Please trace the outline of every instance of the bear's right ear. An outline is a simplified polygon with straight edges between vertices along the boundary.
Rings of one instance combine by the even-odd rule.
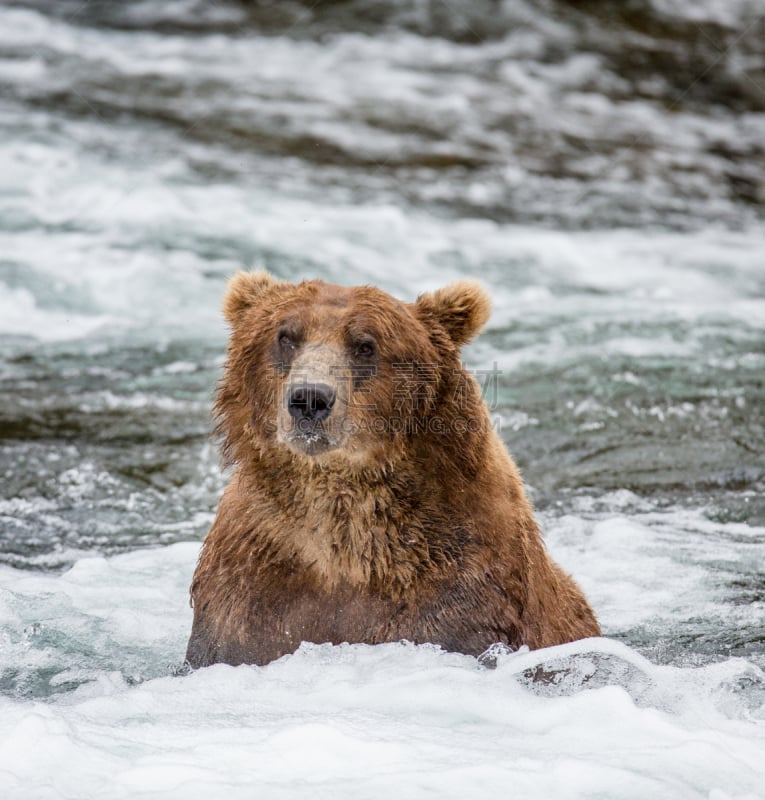
[[[241,271],[236,273],[229,281],[223,304],[223,312],[226,319],[232,326],[236,325],[244,312],[258,301],[268,288],[276,285],[279,281],[264,270],[249,273]]]

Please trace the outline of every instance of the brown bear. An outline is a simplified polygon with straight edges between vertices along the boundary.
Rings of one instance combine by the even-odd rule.
[[[223,308],[233,331],[215,408],[225,461],[235,469],[203,546],[191,587],[194,620],[186,657],[193,668],[218,662],[264,664],[294,651],[302,642],[375,643],[408,640],[477,656],[494,643],[537,648],[600,634],[596,619],[580,589],[548,556],[517,470],[494,429],[478,382],[462,368],[460,348],[480,331],[490,315],[490,300],[479,284],[462,280],[407,304],[374,287],[345,288],[320,281],[282,282],[263,272],[239,273],[231,280]]]

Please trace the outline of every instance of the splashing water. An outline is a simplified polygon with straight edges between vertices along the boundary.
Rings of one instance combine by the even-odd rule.
[[[0,797],[28,798],[253,796],[371,797],[515,793],[530,797],[762,798],[765,782],[765,296],[763,18],[756,2],[528,3],[372,2],[276,4],[146,0],[128,4],[27,1],[0,8],[0,250]],[[492,653],[482,662],[427,646],[309,646],[265,668],[220,666],[185,675],[180,667],[191,620],[187,587],[223,483],[210,433],[210,401],[223,361],[226,332],[218,310],[227,276],[241,267],[263,267],[288,280],[316,276],[345,284],[374,283],[407,300],[456,278],[477,276],[490,288],[495,308],[487,331],[465,354],[468,367],[487,377],[486,397],[528,484],[552,555],[579,580],[598,613],[606,637],[540,652]]]

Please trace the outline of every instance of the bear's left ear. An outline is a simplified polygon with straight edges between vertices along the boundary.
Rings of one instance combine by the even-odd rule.
[[[464,280],[455,282],[434,292],[420,295],[414,303],[415,312],[426,323],[430,320],[434,320],[440,324],[457,346],[462,346],[472,339],[483,327],[489,318],[491,310],[491,302],[485,289],[478,282]]]
[[[276,285],[279,281],[265,271],[245,272],[239,271],[230,279],[223,304],[223,312],[225,317],[232,326],[236,325],[244,312],[258,301],[268,288]]]

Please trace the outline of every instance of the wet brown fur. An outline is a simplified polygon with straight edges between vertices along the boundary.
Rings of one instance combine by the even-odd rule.
[[[292,285],[262,273],[239,273],[231,282],[223,310],[232,327],[226,368],[215,407],[226,461],[235,469],[202,550],[191,588],[195,616],[186,658],[195,667],[217,662],[263,664],[295,650],[302,641],[375,643],[405,639],[478,655],[494,642],[537,648],[600,634],[593,612],[575,582],[549,559],[515,466],[492,427],[477,383],[460,367],[460,347],[477,333],[490,314],[488,297],[476,283],[458,282],[407,305],[372,287],[342,288],[314,280]],[[355,431],[372,418],[440,422],[438,430],[356,431],[328,452],[311,456],[279,440],[277,416],[289,373],[274,351],[283,327],[301,337],[297,353],[315,345],[351,362],[354,337],[372,334],[377,345],[374,370],[363,384],[347,391],[354,402],[340,412]],[[468,430],[452,431],[464,419],[478,421]],[[411,383],[401,392],[402,375]],[[396,365],[412,365],[402,373]]]

